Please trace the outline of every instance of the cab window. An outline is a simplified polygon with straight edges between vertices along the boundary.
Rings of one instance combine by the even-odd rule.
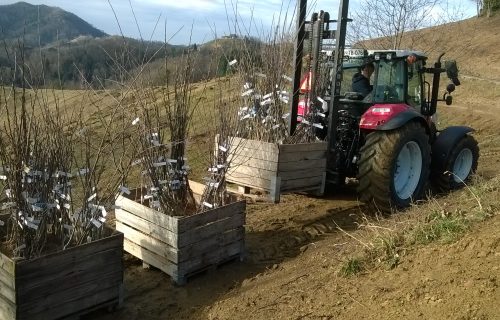
[[[407,70],[408,82],[407,103],[413,107],[417,107],[421,106],[421,103],[423,94],[421,86],[421,76],[419,72],[422,62],[418,61],[412,64],[408,64]]]

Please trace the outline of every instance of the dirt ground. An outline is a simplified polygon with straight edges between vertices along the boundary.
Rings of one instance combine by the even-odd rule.
[[[337,194],[319,198],[303,195],[287,195],[279,205],[258,203],[250,204],[247,211],[246,244],[247,254],[244,260],[229,263],[194,277],[183,287],[174,286],[168,276],[155,269],[143,269],[140,260],[125,255],[125,302],[123,308],[111,314],[100,312],[89,315],[89,319],[341,319],[500,319],[500,210],[496,200],[500,194],[497,185],[490,188],[487,201],[492,204],[491,217],[475,224],[459,239],[450,243],[433,242],[427,245],[418,245],[407,249],[399,265],[393,269],[378,267],[369,268],[358,275],[347,277],[339,275],[339,270],[348,258],[359,254],[369,239],[361,227],[364,217],[375,218],[357,201],[354,191],[349,189]],[[480,143],[481,155],[478,175],[487,181],[500,176],[500,136],[497,131],[500,124],[500,76],[484,78],[476,75],[462,78],[462,89],[458,87],[454,105],[450,107],[442,106],[443,124],[466,124],[477,128],[476,137]],[[460,206],[471,199],[470,193],[463,191],[436,199],[436,205],[446,208]],[[421,210],[417,208],[416,213],[408,212],[396,214],[385,218],[381,227],[397,229],[402,220],[409,220]],[[482,94],[472,93],[474,88],[483,88]]]

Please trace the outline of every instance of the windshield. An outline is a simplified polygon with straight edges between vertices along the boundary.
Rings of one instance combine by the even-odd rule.
[[[404,76],[405,78],[405,64],[404,60],[381,60],[376,63],[376,71],[375,75],[376,79],[376,83],[373,92],[373,103],[399,103],[405,101]]]

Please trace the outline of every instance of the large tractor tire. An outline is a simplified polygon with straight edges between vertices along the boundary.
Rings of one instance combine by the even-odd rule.
[[[412,202],[422,197],[430,172],[431,148],[429,144],[429,136],[423,126],[416,122],[410,122],[400,128],[389,131],[377,131],[370,133],[366,136],[365,143],[361,149],[358,177],[359,182],[358,191],[361,201],[366,203],[376,209],[386,212],[408,207]]]
[[[443,192],[463,187],[475,172],[478,166],[479,150],[478,144],[472,135],[465,135],[452,149],[448,157],[444,162],[444,168],[438,171],[433,170],[432,175],[432,181],[434,185],[438,190]]]

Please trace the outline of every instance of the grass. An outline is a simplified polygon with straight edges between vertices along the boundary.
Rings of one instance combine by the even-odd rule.
[[[349,258],[343,265],[340,271],[340,274],[345,277],[348,277],[356,275],[360,273],[364,270],[363,264],[363,260],[359,258]]]
[[[429,217],[430,221],[422,225],[418,225],[409,235],[409,242],[417,244],[428,244],[432,242],[439,241],[446,243],[450,243],[456,241],[469,227],[470,221],[464,217],[459,215],[447,214],[444,212],[434,212]]]
[[[347,277],[357,275],[372,268],[382,268],[391,270],[398,267],[405,259],[409,252],[415,250],[419,247],[434,244],[449,244],[457,241],[477,224],[491,217],[499,211],[500,207],[497,203],[498,190],[500,186],[500,177],[487,180],[476,175],[472,182],[462,189],[443,196],[436,197],[423,204],[416,206],[407,212],[395,214],[387,218],[373,217],[364,215],[359,226],[367,232],[350,236],[363,245],[363,250],[354,258],[350,258],[341,265],[339,274]]]

